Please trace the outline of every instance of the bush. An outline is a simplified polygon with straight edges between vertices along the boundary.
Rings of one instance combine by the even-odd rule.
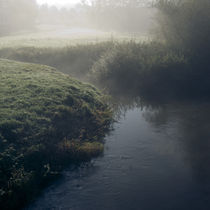
[[[151,42],[153,43],[144,43],[138,44],[134,42],[128,42],[130,43],[116,44],[112,50],[104,54],[93,66],[89,78],[92,81],[102,88],[105,88],[109,92],[116,94],[122,93],[125,94],[131,94],[145,96],[153,96],[158,95],[159,97],[167,95],[174,96],[178,91],[180,94],[181,89],[184,85],[185,80],[188,73],[187,66],[187,61],[183,55],[171,50],[166,46],[159,43]]]

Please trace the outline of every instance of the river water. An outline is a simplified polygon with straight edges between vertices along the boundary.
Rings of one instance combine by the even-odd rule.
[[[27,209],[32,210],[44,209],[55,210],[144,210],[210,210],[210,104],[206,103],[201,104],[191,103],[184,104],[179,104],[155,106],[142,106],[136,104],[123,106],[117,111],[118,115],[118,121],[114,125],[114,129],[106,138],[105,150],[103,156],[93,160],[77,168],[70,168],[65,170],[63,178],[58,181],[45,190],[41,196]]]

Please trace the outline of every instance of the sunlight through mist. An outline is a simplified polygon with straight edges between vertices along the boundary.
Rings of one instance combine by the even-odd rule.
[[[68,6],[72,6],[81,2],[80,0],[37,0],[37,3],[40,4],[47,4],[51,6],[54,5],[58,7]]]

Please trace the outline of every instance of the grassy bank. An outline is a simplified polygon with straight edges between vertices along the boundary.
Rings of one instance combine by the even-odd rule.
[[[62,48],[24,48],[5,48],[0,50],[0,57],[29,62],[44,64],[52,66],[63,72],[94,84],[112,94],[127,94],[140,95],[146,97],[163,97],[167,96],[174,97],[183,97],[190,94],[193,86],[194,76],[191,72],[193,71],[188,64],[188,60],[183,53],[174,50],[161,43],[155,42],[141,42],[129,41],[125,42],[112,41],[108,42],[103,42],[95,44],[79,45]]]
[[[65,165],[75,161],[86,160],[101,153],[103,147],[101,140],[106,130],[108,130],[111,119],[111,113],[108,108],[103,102],[102,95],[93,87],[89,85],[81,83],[47,66],[16,62],[8,60],[0,59],[0,146],[0,205],[2,209],[11,209],[15,207],[17,209],[24,205],[26,201],[31,199],[44,185],[49,178],[55,176]]]
[[[155,100],[160,98],[170,100],[193,98],[208,98],[210,90],[208,79],[210,75],[208,70],[210,65],[207,58],[201,58],[200,54],[197,56],[192,56],[182,50],[172,47],[165,43],[157,42],[146,42],[126,41],[122,42],[113,40],[111,41],[92,44],[78,45],[61,48],[39,48],[35,47],[11,48],[6,48],[0,49],[0,57],[22,61],[44,64],[52,66],[63,72],[76,77],[82,80],[90,82],[109,93],[114,95],[123,94],[133,95]]]
[[[210,73],[209,69],[210,65],[209,59],[202,54],[192,56],[184,51],[160,42],[138,43],[131,41],[130,42],[116,43],[97,60],[91,68],[88,76],[90,81],[102,89],[106,90],[113,95],[124,95],[126,94],[135,96],[139,96],[145,99],[160,100],[170,100],[209,99],[210,87],[209,79],[210,77]]]
[[[116,43],[113,48],[102,55],[99,60],[95,62],[90,71],[89,76],[90,80],[95,84],[113,94],[123,94],[136,95],[144,97],[162,97],[171,95],[172,97],[177,96],[183,93],[182,89],[185,84],[183,83],[186,78],[186,74],[188,70],[188,62],[184,55],[169,48],[165,45],[157,42],[143,43],[138,43],[131,41],[130,42]]]
[[[82,28],[73,28],[58,26],[39,26],[36,32],[25,32],[14,34],[13,35],[0,37],[0,49],[7,48],[35,47],[38,48],[63,48],[71,46],[81,45],[94,44],[105,42],[113,40],[125,41],[127,40],[134,39],[139,42],[144,41],[151,39],[151,37],[144,35],[136,33],[131,34],[129,33],[105,32],[101,31]]]
[[[19,61],[29,62],[48,65],[56,68],[64,73],[66,73],[81,79],[85,79],[94,62],[98,60],[102,54],[103,54],[113,46],[113,42],[109,41],[108,42],[104,42],[93,44],[81,44],[73,46],[59,47],[50,47],[46,48],[32,47],[17,47],[19,48],[9,47],[0,49],[0,58],[6,58],[11,59]]]

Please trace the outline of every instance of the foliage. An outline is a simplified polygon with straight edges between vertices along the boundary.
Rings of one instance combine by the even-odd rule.
[[[95,142],[100,142],[111,121],[111,113],[103,101],[102,95],[92,86],[87,84],[83,84],[61,73],[50,67],[26,63],[23,63],[0,59],[0,154],[0,202],[1,208],[6,209],[14,208],[18,209],[44,186],[47,180],[61,170],[65,164],[73,163],[73,161],[86,160],[99,154],[102,150],[102,144]]]
[[[156,5],[160,12],[159,15],[159,33],[166,41],[171,47],[176,48],[197,56],[198,58],[201,52],[206,59],[207,54],[209,54],[210,46],[210,1],[208,0],[159,0]]]
[[[90,80],[97,84],[101,87],[106,89],[109,92],[116,94],[120,93],[138,95],[148,97],[164,97],[169,96],[173,97],[178,94],[181,95],[186,92],[181,89],[185,87],[186,80],[189,73],[187,62],[187,60],[184,55],[169,49],[168,47],[162,44],[154,42],[137,44],[137,43],[131,41],[123,44],[116,43],[114,48],[103,55],[93,66],[90,75],[89,73]]]
[[[129,41],[113,41],[103,42],[81,45],[83,44],[58,48],[40,48],[34,47],[12,48],[13,47],[0,49],[0,57],[49,65],[53,66],[65,73],[75,76],[80,79],[91,82],[109,93],[116,94],[122,93],[125,94],[140,95],[145,97],[162,98],[167,98],[208,97],[210,89],[208,80],[210,72],[209,69],[209,59],[206,59],[205,53],[200,53],[200,56],[195,56],[176,46],[166,43],[154,41],[149,42]]]

